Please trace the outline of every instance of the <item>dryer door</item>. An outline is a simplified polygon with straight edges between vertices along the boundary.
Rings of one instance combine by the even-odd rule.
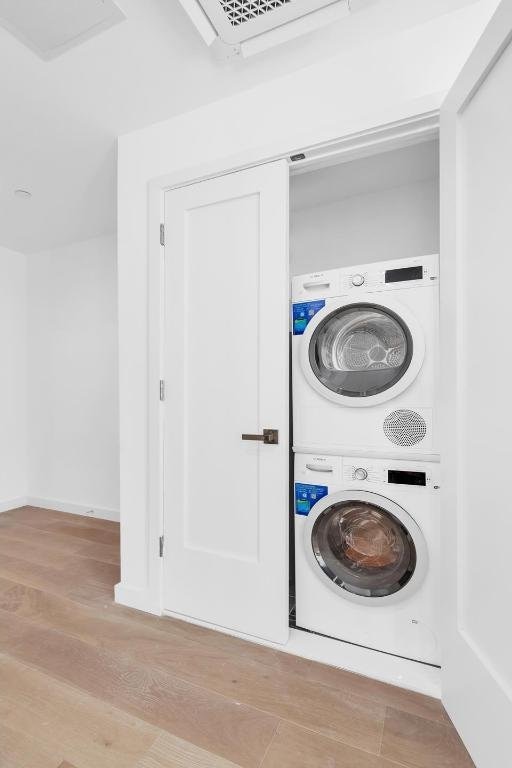
[[[304,543],[309,562],[317,576],[341,596],[356,602],[375,605],[401,600],[419,587],[427,570],[427,549],[424,537],[417,524],[404,509],[381,495],[362,491],[343,491],[329,495],[316,504],[308,517]]]
[[[416,377],[422,365],[425,347],[423,332],[417,321],[406,308],[391,302],[351,302],[336,300],[318,312],[308,326],[304,335],[301,361],[303,370],[309,382],[320,394],[340,404],[351,406],[371,406],[391,399],[404,390]]]

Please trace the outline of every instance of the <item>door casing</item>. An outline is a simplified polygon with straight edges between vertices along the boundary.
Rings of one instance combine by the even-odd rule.
[[[486,317],[486,310],[492,304],[508,307],[507,299],[493,288],[490,300],[488,288],[495,274],[506,291],[509,275],[496,269],[496,259],[510,248],[494,221],[490,224],[484,203],[478,205],[479,216],[474,216],[476,205],[472,202],[472,217],[467,215],[469,192],[473,197],[480,184],[467,180],[467,169],[475,166],[475,157],[467,166],[468,115],[487,85],[492,88],[493,71],[504,55],[512,57],[512,0],[503,0],[453,86],[441,110],[441,195],[443,202],[441,213],[441,245],[443,253],[441,291],[441,322],[444,329],[444,344],[441,348],[441,368],[446,374],[441,388],[442,490],[443,535],[442,578],[447,587],[443,599],[443,647],[444,661],[442,673],[443,702],[478,766],[485,768],[506,762],[512,696],[508,679],[495,664],[489,645],[474,629],[479,625],[498,637],[510,637],[503,629],[503,619],[511,614],[505,590],[499,590],[501,625],[492,625],[482,609],[482,596],[472,593],[467,564],[472,563],[472,575],[476,572],[475,546],[467,534],[475,530],[479,541],[485,542],[485,525],[491,517],[496,498],[507,492],[503,456],[509,456],[506,401],[507,391],[473,394],[468,383],[468,300],[478,291],[478,317]],[[474,476],[486,494],[482,529],[475,524],[475,510],[464,506],[464,502],[472,498],[471,480]],[[468,246],[469,222],[487,226],[485,243],[489,241],[489,231],[499,239],[484,254],[485,263],[476,260],[480,233],[471,232]],[[510,124],[510,111],[505,123],[500,122],[501,113],[487,104],[478,118],[485,127]],[[500,153],[492,184],[502,175],[509,179],[507,160]],[[470,139],[474,146],[493,146],[492,135]],[[497,551],[506,543],[507,532],[499,528],[499,517],[493,520],[499,533]],[[480,165],[492,172],[496,161],[490,153]],[[501,434],[495,428],[496,408],[489,407],[491,399],[502,411],[499,417]],[[471,454],[478,458],[478,475],[467,459]],[[499,373],[506,380],[508,361],[505,357]],[[486,593],[492,593],[493,577],[487,574]],[[489,209],[500,211],[491,195]],[[485,352],[493,359],[494,347],[489,345]],[[499,328],[508,322],[493,317]],[[500,92],[501,101],[508,105],[507,94]],[[502,211],[503,229],[507,228],[507,218]]]

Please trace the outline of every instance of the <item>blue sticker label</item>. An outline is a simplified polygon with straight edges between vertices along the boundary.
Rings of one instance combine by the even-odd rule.
[[[302,335],[313,316],[325,306],[325,300],[315,300],[315,301],[293,304],[293,335]]]
[[[295,485],[295,508],[296,514],[307,516],[314,505],[322,498],[328,494],[328,487],[325,486],[297,483]]]

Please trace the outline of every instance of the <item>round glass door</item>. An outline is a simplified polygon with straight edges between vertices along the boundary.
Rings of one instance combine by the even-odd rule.
[[[326,388],[337,395],[358,398],[367,398],[386,391],[398,383],[409,367],[413,352],[413,343],[410,331],[401,318],[389,309],[374,304],[351,304],[335,310],[322,320],[314,330],[309,346],[309,361],[314,375]]]
[[[364,598],[383,598],[399,592],[410,581],[416,568],[417,554],[414,542],[409,532],[401,521],[390,512],[374,503],[360,500],[346,500],[332,504],[320,513],[314,523],[311,533],[311,541],[314,557],[325,575],[341,590]]]

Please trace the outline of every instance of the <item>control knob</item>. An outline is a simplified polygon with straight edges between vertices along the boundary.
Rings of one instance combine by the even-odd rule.
[[[354,478],[360,481],[366,480],[368,476],[368,474],[367,470],[361,467],[360,468],[356,468],[354,472]]]
[[[365,280],[364,276],[360,274],[356,274],[352,276],[352,284],[357,287],[361,286],[364,284]]]

